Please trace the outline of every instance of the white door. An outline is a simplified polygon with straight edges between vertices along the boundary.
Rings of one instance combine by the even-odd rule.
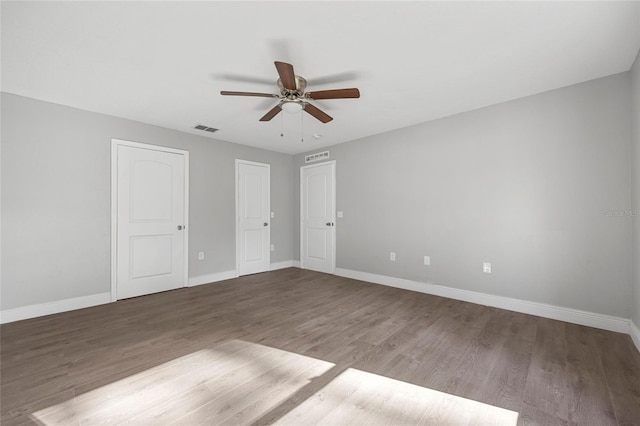
[[[335,273],[335,161],[310,166],[301,167],[301,267],[327,273]]]
[[[130,143],[124,144],[114,140],[114,153],[116,165],[116,193],[114,197],[116,213],[116,276],[115,289],[118,299],[126,298],[184,287],[187,281],[186,256],[187,235],[186,226],[187,186],[186,169],[188,162],[188,153],[176,150],[166,151],[161,147]]]
[[[236,160],[237,212],[237,272],[239,276],[267,271],[270,270],[270,165],[240,160]]]

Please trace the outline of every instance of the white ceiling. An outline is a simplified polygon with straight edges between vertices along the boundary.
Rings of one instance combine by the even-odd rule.
[[[485,106],[629,70],[640,46],[640,1],[569,2],[67,2],[2,2],[2,91],[201,135],[209,135],[192,129],[197,123],[221,129],[210,137],[287,153],[298,153],[391,130]],[[268,123],[257,121],[276,101],[266,98],[219,96],[219,90],[276,92],[274,59],[292,63],[297,74],[309,79],[309,90],[358,87],[362,98],[314,102],[335,119],[324,125],[307,114],[281,114]],[[316,132],[324,136],[318,141],[311,136]]]

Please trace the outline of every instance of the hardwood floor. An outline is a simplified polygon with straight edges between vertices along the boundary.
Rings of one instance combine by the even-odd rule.
[[[292,268],[217,283],[125,300],[118,303],[1,325],[1,423],[5,425],[166,424],[494,424],[623,425],[640,424],[640,356],[629,336],[433,296]]]

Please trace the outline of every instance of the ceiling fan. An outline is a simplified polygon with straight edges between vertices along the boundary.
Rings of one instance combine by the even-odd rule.
[[[348,98],[360,98],[360,91],[356,88],[325,90],[310,92],[305,92],[307,83],[305,79],[295,74],[293,66],[290,64],[276,61],[275,65],[280,78],[276,81],[280,90],[280,94],[259,93],[253,92],[221,91],[220,95],[265,97],[271,97],[279,99],[279,103],[263,116],[259,121],[269,121],[283,110],[290,112],[298,112],[303,110],[323,123],[333,120],[333,118],[309,102],[311,100],[341,99]]]

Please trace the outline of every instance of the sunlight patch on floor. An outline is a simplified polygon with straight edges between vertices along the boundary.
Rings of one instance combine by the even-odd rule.
[[[320,376],[333,367],[332,363],[277,349],[238,340],[230,340],[211,348],[195,352],[82,394],[72,400],[32,413],[32,419],[45,425],[97,424],[126,422],[130,424],[166,424],[173,421],[183,424],[214,423],[250,423],[279,404],[316,377]]]
[[[406,425],[410,424],[441,425],[506,425],[513,426],[517,424],[518,416],[516,412],[415,385],[355,369],[349,368],[342,373],[323,388],[277,421],[278,425],[320,424],[335,425],[358,424],[376,425]]]

